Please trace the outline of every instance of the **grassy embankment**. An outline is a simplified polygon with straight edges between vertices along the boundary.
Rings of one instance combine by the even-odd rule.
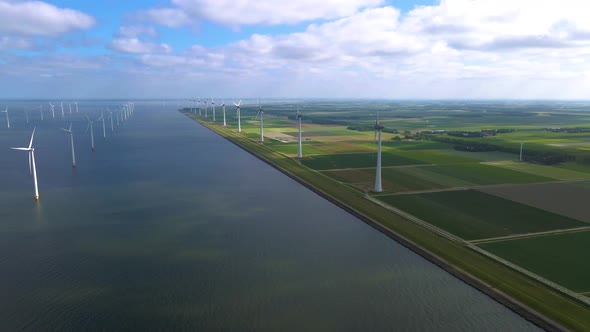
[[[369,201],[356,190],[341,184],[318,172],[303,166],[297,161],[226,128],[195,119],[212,130],[292,177],[304,183],[309,187],[362,219],[443,268],[490,295],[509,307],[546,328],[551,329],[556,327],[533,314],[528,309],[532,309],[572,330],[590,330],[590,309],[581,303],[568,298],[496,262],[486,258],[459,243],[455,243],[397,215],[380,206]],[[528,308],[515,304],[519,302]],[[470,279],[471,275],[477,279]],[[508,294],[508,298],[501,294]]]

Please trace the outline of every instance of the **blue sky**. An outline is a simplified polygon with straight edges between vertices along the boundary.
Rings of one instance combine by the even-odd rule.
[[[65,98],[187,98],[202,95],[230,96],[388,98],[513,98],[586,99],[590,88],[590,25],[584,15],[590,7],[586,0],[564,0],[559,2],[544,0],[388,0],[300,0],[285,2],[277,0],[237,1],[228,0],[54,1],[0,0],[0,98],[54,97]]]

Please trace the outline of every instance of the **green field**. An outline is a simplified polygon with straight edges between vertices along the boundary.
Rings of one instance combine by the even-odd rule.
[[[534,174],[550,178],[562,180],[582,179],[586,179],[590,178],[590,173],[587,173],[550,166],[528,163],[519,162],[513,161],[502,161],[498,162],[491,162],[486,164],[490,165],[515,170],[531,174]]]
[[[527,233],[586,226],[586,223],[494,196],[473,190],[466,190],[408,195],[379,196],[379,199],[464,239],[471,240]]]
[[[489,185],[515,183],[527,183],[552,181],[553,179],[537,175],[525,173],[508,169],[476,163],[467,163],[469,164],[447,165],[442,165],[436,166],[431,169],[433,172],[470,183],[476,185]]]
[[[590,242],[590,232],[579,232],[575,233],[530,238],[489,243],[479,245],[480,247],[546,278],[560,284],[577,292],[590,292],[590,262],[585,252]]]
[[[357,153],[353,154],[316,155],[302,160],[304,165],[317,170],[338,169],[354,168],[375,167],[377,158],[376,153]],[[397,154],[387,152],[382,153],[382,166],[391,166],[412,165],[425,164],[425,162],[401,156]]]

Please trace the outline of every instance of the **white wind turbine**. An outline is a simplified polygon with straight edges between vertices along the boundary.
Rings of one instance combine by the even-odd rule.
[[[382,192],[381,171],[381,166],[382,144],[382,131],[385,127],[379,123],[379,117],[377,113],[377,118],[375,122],[374,131],[375,129],[375,134],[374,141],[378,135],[378,150],[377,157],[376,176],[375,183],[374,192]]]
[[[238,132],[241,132],[241,120],[240,107],[242,100],[240,100],[236,105],[235,101],[234,104],[237,108],[238,126]]]
[[[40,104],[39,108],[41,120],[43,121],[44,119],[42,104]]]
[[[103,135],[103,139],[106,139],[106,128],[105,123],[104,112],[101,112],[101,114],[100,118],[97,119],[97,121],[101,121],[102,120]]]
[[[6,109],[3,111],[1,112],[6,113],[7,128],[10,129],[10,125],[9,114],[7,106]]]
[[[260,142],[263,143],[264,141],[264,137],[263,120],[263,116],[264,112],[262,108],[259,99],[258,104],[258,109],[257,114],[255,119],[259,117],[257,116],[260,116],[260,122],[259,120],[260,126]]]
[[[71,123],[69,129],[62,128],[60,129],[69,134],[69,137],[71,145],[72,163],[72,167],[75,168],[76,166],[75,152],[74,145],[74,141],[72,128],[72,124]]]
[[[226,118],[225,109],[225,105],[224,101],[222,101],[222,105],[220,106],[222,106],[223,118],[223,125],[225,128],[226,124]]]
[[[109,112],[110,116],[111,132],[114,132],[113,114],[113,113],[107,106],[107,111]]]
[[[215,108],[215,104],[213,98],[211,98],[212,116],[213,114],[213,122],[217,121],[216,120]]]
[[[54,111],[55,106],[56,105],[54,105],[50,102],[49,101],[50,108],[51,106],[52,118],[55,119],[55,109]]]
[[[116,112],[116,116],[117,126],[121,125],[120,124],[120,120],[119,117],[120,111],[118,111]]]
[[[300,113],[299,109],[299,105],[298,107],[296,117],[298,124],[298,133],[299,131],[298,140],[298,158],[302,158],[303,157],[302,150],[302,117],[303,117],[302,113]]]
[[[91,138],[91,146],[93,152],[95,150],[94,137],[93,130],[93,126],[94,122],[90,120],[90,119],[86,114],[86,116],[88,123],[86,130],[87,132],[89,127],[90,128]]]
[[[76,108],[76,113],[78,113],[79,112],[78,107],[78,102],[73,103],[75,104]]]
[[[34,153],[33,142],[35,132],[36,128],[34,128],[30,141],[28,148],[12,148],[10,149],[16,150],[27,151],[29,154],[29,165],[30,173],[32,173],[34,179],[35,193],[35,200],[38,201],[39,199],[38,183],[37,178],[36,166]]]
[[[69,105],[69,114],[72,115],[72,107],[71,103],[67,104]]]
[[[208,109],[207,102],[206,100],[204,101],[205,107],[205,118],[209,117],[208,116]]]
[[[64,113],[63,102],[60,103],[61,109],[62,118],[64,118],[65,114]]]
[[[201,101],[199,100],[197,101],[199,116],[202,116],[201,103]]]

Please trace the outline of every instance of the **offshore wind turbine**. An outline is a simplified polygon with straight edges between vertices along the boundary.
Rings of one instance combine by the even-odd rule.
[[[79,112],[78,107],[78,102],[73,103],[75,104],[76,108],[76,113],[78,113]]]
[[[44,119],[42,104],[40,104],[39,108],[41,120],[43,121]]]
[[[199,114],[199,116],[202,116],[201,103],[201,102],[199,99],[197,102]]]
[[[207,102],[206,100],[204,101],[205,107],[205,118],[209,117],[208,116],[208,109]]]
[[[223,125],[225,128],[226,124],[226,120],[225,105],[224,101],[222,101],[222,105],[220,106],[222,106],[223,118]]]
[[[65,113],[64,115],[64,113],[63,102],[60,103],[61,109],[62,118],[64,118]]]
[[[102,120],[103,135],[103,139],[106,139],[106,130],[105,123],[104,112],[101,112],[101,115],[99,119],[97,120],[100,121]]]
[[[299,132],[298,139],[298,158],[302,158],[303,157],[302,150],[302,117],[303,117],[302,113],[300,113],[299,109],[299,105],[298,107],[296,117],[298,124],[298,134]]]
[[[30,172],[33,176],[34,180],[35,192],[35,201],[39,201],[39,196],[38,185],[36,167],[34,152],[33,143],[34,136],[36,128],[34,128],[32,134],[30,141],[29,146],[24,148],[12,148],[10,149],[16,150],[27,151],[29,154],[29,166]]]
[[[74,145],[74,141],[72,128],[72,124],[71,123],[69,129],[62,128],[60,129],[69,134],[69,137],[71,145],[72,163],[72,167],[75,168],[76,166],[75,152]]]
[[[111,132],[114,132],[113,114],[113,113],[107,106],[107,111],[109,112],[110,116]]]
[[[264,112],[262,108],[259,99],[258,104],[258,111],[256,117],[257,119],[259,115],[260,117],[260,122],[259,120],[260,126],[260,142],[263,143],[264,141],[264,137],[263,120],[263,116]]]
[[[51,106],[52,118],[55,119],[55,109],[54,111],[55,106],[56,105],[54,105],[50,102],[49,101],[50,108]]]
[[[10,125],[9,114],[7,106],[6,109],[3,111],[1,112],[6,113],[7,128],[10,129]]]
[[[382,131],[385,127],[379,123],[379,117],[377,113],[377,118],[374,126],[375,134],[374,141],[377,135],[378,137],[378,148],[377,157],[376,176],[374,190],[372,191],[377,192],[382,192],[381,171],[382,144]]]
[[[67,104],[69,105],[69,114],[72,115],[72,107],[71,103]]]
[[[240,107],[242,100],[240,100],[236,105],[235,101],[234,104],[237,108],[238,126],[238,132],[241,132],[241,120]]]
[[[89,127],[90,128],[91,138],[91,146],[93,152],[95,150],[94,137],[93,130],[93,126],[94,122],[90,120],[90,119],[86,114],[86,116],[88,123],[86,130],[87,132]]]
[[[9,114],[7,106],[4,111],[1,112],[6,113],[7,128],[10,129],[10,125]]]
[[[521,142],[520,145],[520,150],[519,161],[521,161],[522,163],[523,159],[523,148],[524,142]]]

